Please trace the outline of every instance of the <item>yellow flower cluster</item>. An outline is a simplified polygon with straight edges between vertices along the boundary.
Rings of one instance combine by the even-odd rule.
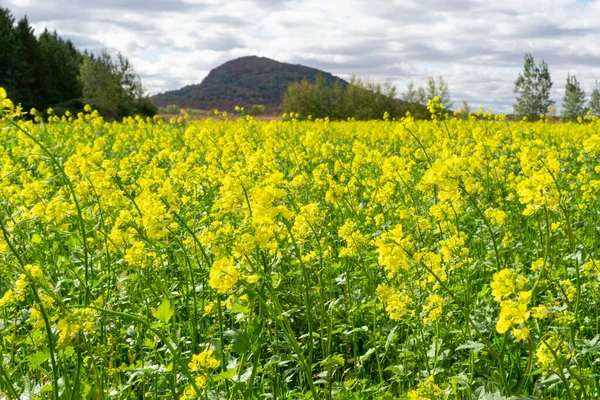
[[[222,294],[226,293],[234,287],[240,278],[240,273],[237,266],[235,264],[232,257],[216,260],[213,264],[209,273],[209,284],[211,288],[215,289]]]
[[[213,354],[213,349],[209,349],[205,351],[195,355],[193,355],[192,360],[188,366],[191,372],[196,372],[202,369],[214,369],[220,367],[220,361],[215,358]]]
[[[385,309],[388,313],[391,320],[398,320],[409,313],[410,311],[409,307],[412,301],[409,296],[396,290],[385,284],[380,284],[377,288],[377,293],[381,302],[385,304]]]
[[[393,229],[382,234],[375,242],[379,256],[378,259],[380,265],[384,267],[388,274],[388,278],[391,278],[395,276],[401,271],[405,271],[409,269],[409,258],[405,251],[412,248],[412,241],[410,236],[404,235],[402,229],[402,225],[398,225]]]
[[[59,320],[56,328],[59,333],[58,344],[61,345],[65,345],[70,339],[74,339],[80,334],[92,333],[95,330],[97,317],[97,311],[91,308],[79,308],[74,310],[65,317]]]
[[[37,280],[42,279],[43,275],[42,269],[37,265],[28,264],[24,266],[26,274],[21,274],[17,280],[16,280],[12,289],[8,289],[0,300],[0,308],[16,302],[21,302],[25,300],[26,291],[30,283],[30,279]]]
[[[558,364],[559,366],[562,359],[568,360],[572,357],[572,353],[568,351],[567,347],[566,347],[564,338],[560,338],[556,333],[551,333],[542,338],[538,346],[535,353],[538,363],[547,368],[555,368]]]
[[[435,383],[435,379],[433,376],[429,376],[426,380],[419,382],[417,389],[408,392],[408,400],[437,400],[441,398],[443,392],[439,386]]]
[[[340,256],[344,257],[349,256],[357,255],[359,251],[360,247],[366,240],[366,239],[360,232],[357,228],[356,224],[352,221],[346,221],[346,223],[340,227],[338,233],[339,237],[343,239],[346,245],[340,251]]]
[[[445,302],[444,298],[437,294],[431,294],[427,299],[426,303],[423,308],[423,312],[424,316],[423,320],[425,324],[439,321],[443,315],[443,306]]]
[[[512,333],[517,340],[523,340],[529,337],[530,329],[525,325],[531,314],[529,307],[532,295],[532,291],[525,291],[523,290],[528,281],[526,277],[508,269],[504,269],[494,274],[493,282],[490,284],[495,301],[500,302],[501,308],[500,315],[496,325],[497,332],[502,334],[508,332],[512,327]]]
[[[202,393],[198,393],[192,385],[188,385],[185,389],[183,393],[179,398],[181,400],[191,400],[199,398]],[[205,388],[207,384],[207,379],[205,375],[200,375],[194,379],[194,383],[199,390],[201,390]]]

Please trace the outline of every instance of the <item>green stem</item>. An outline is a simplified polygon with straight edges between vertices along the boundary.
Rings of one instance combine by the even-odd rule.
[[[219,334],[221,349],[221,371],[224,372],[226,371],[226,362],[225,351],[224,336],[223,317],[221,299],[221,295],[217,293],[217,306],[218,312],[219,330]],[[227,397],[229,397],[229,388],[228,379],[224,379]]]
[[[201,393],[201,391],[197,386],[187,366],[180,357],[170,339],[168,338],[155,328],[153,328],[151,324],[140,318],[134,315],[122,312],[110,310],[93,306],[88,306],[88,308],[96,310],[102,313],[128,319],[137,322],[156,335],[165,345],[168,348],[174,359],[179,366],[182,372],[188,379],[191,385],[197,393]]]
[[[0,375],[2,378],[2,382],[6,382],[6,386],[8,390],[13,397],[12,398],[16,399],[20,398],[17,393],[17,392],[12,384],[12,380],[10,376],[6,371],[3,366],[3,362],[4,361],[0,360]]]

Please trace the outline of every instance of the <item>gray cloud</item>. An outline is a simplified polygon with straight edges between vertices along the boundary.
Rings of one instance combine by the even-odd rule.
[[[576,74],[585,89],[589,90],[600,75],[600,3],[578,0],[505,0],[499,3],[480,0],[311,0],[237,0],[226,2],[218,0],[95,0],[73,0],[66,6],[58,0],[5,0],[17,19],[26,14],[39,34],[45,26],[72,40],[75,45],[95,52],[103,48],[127,54],[151,93],[174,89],[193,83],[199,83],[211,69],[230,59],[253,54],[323,69],[346,78],[354,74],[380,81],[391,79],[402,92],[410,80],[422,85],[429,75],[443,75],[449,83],[454,102],[458,105],[465,99],[474,106],[492,107],[497,111],[511,111],[513,98],[512,85],[523,65],[523,55],[530,51],[538,61],[548,61],[555,84],[552,95],[559,106],[567,73]]]
[[[241,38],[234,36],[224,36],[220,37],[216,36],[216,37],[203,38],[196,41],[195,44],[196,44],[195,48],[198,49],[210,50],[219,51],[226,51],[234,49],[241,49],[245,48],[245,43]]]

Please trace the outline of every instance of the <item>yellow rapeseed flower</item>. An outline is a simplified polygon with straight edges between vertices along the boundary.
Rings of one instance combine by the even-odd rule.
[[[240,278],[240,274],[237,267],[234,263],[233,257],[219,259],[214,262],[209,273],[209,286],[214,289],[223,294],[232,289]]]

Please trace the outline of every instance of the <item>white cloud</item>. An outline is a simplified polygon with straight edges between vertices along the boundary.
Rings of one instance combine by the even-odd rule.
[[[548,62],[555,83],[551,96],[560,105],[567,73],[576,74],[585,89],[591,89],[595,79],[600,79],[600,3],[577,0],[506,0],[500,3],[481,0],[288,0],[203,1],[119,0],[73,1],[67,6],[57,0],[11,0],[8,5],[17,18],[27,14],[38,33],[46,27],[72,39],[79,47],[97,51],[104,48],[125,53],[142,76],[146,87],[152,94],[199,82],[211,69],[232,58],[253,54],[324,69],[334,74],[347,78],[355,74],[377,80],[390,79],[402,91],[411,79],[422,85],[428,76],[442,74],[449,83],[454,102],[458,105],[464,98],[473,106],[482,105],[503,112],[511,112],[513,83],[522,67],[524,53],[531,52],[538,62],[544,59]]]

